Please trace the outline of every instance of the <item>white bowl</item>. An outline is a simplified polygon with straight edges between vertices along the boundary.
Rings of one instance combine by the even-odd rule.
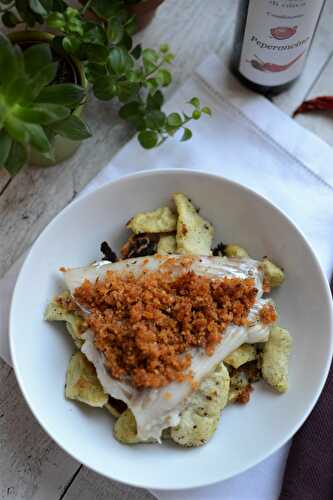
[[[204,486],[230,477],[262,461],[287,441],[297,430],[309,414],[320,394],[328,372],[332,351],[332,308],[329,288],[317,259],[303,235],[285,215],[262,197],[240,185],[206,173],[178,170],[163,170],[136,174],[111,183],[68,206],[50,223],[35,243],[21,270],[14,293],[10,317],[10,344],[16,375],[23,393],[34,415],[51,437],[71,455],[90,468],[110,478],[126,483],[147,488],[176,489]],[[90,408],[64,399],[64,383],[66,370],[73,348],[70,338],[61,326],[43,321],[43,312],[49,300],[63,287],[58,267],[84,265],[99,257],[99,245],[104,239],[117,249],[126,238],[125,224],[137,211],[150,210],[167,203],[173,191],[181,191],[187,194],[213,224],[216,231],[215,241],[234,242],[244,246],[253,257],[269,256],[286,270],[286,282],[274,295],[279,308],[281,325],[289,329],[294,339],[294,347],[290,362],[290,389],[285,395],[276,395],[263,385],[257,384],[250,403],[244,406],[235,405],[224,409],[218,431],[207,445],[197,449],[186,449],[169,444],[125,446],[113,439],[111,417],[106,411]]]

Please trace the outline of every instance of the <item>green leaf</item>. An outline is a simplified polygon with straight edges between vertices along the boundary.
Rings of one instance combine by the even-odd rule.
[[[54,0],[52,1],[53,5],[52,7],[55,12],[65,12],[66,8],[67,8],[67,4],[62,0]]]
[[[201,112],[207,114],[209,116],[213,115],[212,114],[212,112],[210,108],[208,107],[203,107],[201,110]]]
[[[84,33],[83,40],[85,43],[89,43],[102,45],[107,46],[107,38],[105,30],[99,25],[95,23],[91,22],[85,22],[84,25]]]
[[[182,120],[181,116],[177,113],[170,113],[172,114],[168,115],[167,122],[171,127],[178,127],[182,125]]]
[[[25,144],[29,144],[29,134],[26,128],[24,121],[12,115],[8,115],[4,121],[4,126],[9,135],[15,140],[21,143]]]
[[[133,40],[131,36],[127,33],[125,32],[121,41],[119,44],[119,46],[123,47],[127,52],[130,52],[132,48],[133,44]]]
[[[166,86],[170,85],[172,78],[171,73],[167,70],[163,68],[159,70],[158,71],[155,76],[156,79],[159,84],[160,85],[165,87]]]
[[[117,83],[118,93],[118,97],[121,102],[125,102],[134,97],[138,93],[140,89],[140,85],[137,83],[125,81],[121,81]]]
[[[196,120],[200,119],[201,115],[201,111],[197,109],[193,111],[192,116],[193,119]]]
[[[157,144],[158,140],[158,135],[155,131],[144,130],[140,132],[139,131],[138,138],[140,145],[146,149],[150,149],[154,148]]]
[[[72,17],[68,20],[67,25],[67,31],[71,33],[78,34],[81,36],[85,35],[84,34],[84,26],[80,18],[76,17]]]
[[[133,101],[126,104],[122,106],[119,110],[119,116],[124,119],[128,119],[129,118],[137,115],[140,114],[140,105],[137,101]]]
[[[89,81],[93,83],[97,79],[102,76],[106,76],[107,74],[106,68],[105,65],[101,64],[93,63],[87,63],[86,66],[86,75]]]
[[[41,16],[45,16],[47,15],[47,11],[39,0],[29,0],[29,5],[32,11],[36,13],[36,14],[40,14]]]
[[[39,0],[42,5],[47,12],[48,13],[52,11],[53,9],[54,11],[58,10],[54,0]]]
[[[12,142],[12,138],[7,134],[5,130],[1,130],[0,133],[0,166],[4,166],[8,157],[10,150]]]
[[[51,125],[53,131],[58,134],[72,140],[78,141],[86,139],[92,136],[91,132],[88,127],[81,119],[74,115],[70,115],[67,119],[60,122],[54,123],[56,124]]]
[[[188,128],[184,128],[184,130],[181,140],[183,142],[188,140],[192,138],[192,131]]]
[[[52,12],[47,18],[47,24],[50,28],[57,29],[61,31],[64,30],[66,23],[65,19],[63,14],[59,12]]]
[[[149,94],[151,95],[155,94],[158,88],[159,88],[159,84],[157,80],[154,78],[150,78],[146,80],[146,86],[147,86],[149,90]]]
[[[85,49],[89,62],[100,63],[104,63],[106,60],[109,54],[109,50],[105,46],[97,44],[85,44]]]
[[[94,94],[98,99],[103,100],[109,100],[116,96],[118,90],[117,86],[111,77],[107,76],[102,76],[98,78],[94,82],[93,86],[93,90]]]
[[[166,121],[166,115],[162,111],[156,110],[152,110],[147,113],[145,117],[146,124],[147,128],[155,130],[157,130],[161,129],[164,125]]]
[[[81,87],[77,85],[68,83],[69,84],[56,84],[43,88],[35,101],[48,103],[61,104],[67,106],[74,106],[79,104],[82,100],[85,95],[85,90]]]
[[[122,39],[124,34],[124,30],[123,26],[119,21],[119,19],[115,18],[111,18],[108,22],[106,31],[108,38],[109,42],[113,43],[114,44],[118,44]]]
[[[116,2],[108,0],[93,0],[92,4],[91,6],[93,11],[99,16],[105,19],[107,19],[115,15],[119,14],[119,2]]]
[[[33,94],[34,98],[38,96],[42,88],[46,86],[52,82],[56,76],[58,67],[57,61],[52,63],[48,64],[43,68],[39,70],[35,76],[31,79],[33,90]]]
[[[52,62],[52,57],[51,50],[48,44],[44,43],[39,44],[35,44],[27,48],[23,53],[25,69],[26,73],[30,76],[34,76],[36,72]]]
[[[159,55],[155,50],[151,49],[144,49],[142,53],[143,60],[147,62],[153,63],[157,63],[157,62],[159,59]]]
[[[155,109],[159,110],[162,106],[164,102],[164,97],[161,91],[158,90],[153,94],[148,95],[147,102],[147,108],[150,109]]]
[[[37,103],[29,107],[22,107],[16,111],[16,116],[21,119],[27,122],[40,124],[45,125],[55,122],[59,120],[63,120],[69,116],[70,110],[66,107],[61,105],[48,103],[43,103],[39,104]]]
[[[137,131],[145,130],[146,127],[145,122],[143,115],[137,115],[127,119],[130,124],[135,127]]]
[[[164,62],[169,64],[173,63],[172,62],[175,58],[174,54],[170,53],[164,56]]]
[[[80,42],[77,38],[77,37],[73,35],[71,36],[65,36],[62,41],[62,45],[65,51],[69,53],[70,54],[74,54],[80,47]]]
[[[17,73],[16,68],[17,70],[16,63],[16,56],[13,48],[8,39],[5,35],[0,32],[0,68],[6,68],[6,71],[0,70],[0,84],[7,85],[10,81],[16,77]]]
[[[200,102],[199,98],[195,97],[193,97],[189,102],[190,104],[196,108],[199,108],[200,106]]]
[[[38,15],[31,10],[27,1],[28,0],[15,0],[15,5],[16,9],[24,22],[30,27],[33,27],[36,22],[39,22],[40,19]],[[43,23],[43,18],[42,21]]]
[[[14,27],[18,24],[20,23],[20,19],[13,13],[9,11],[6,11],[2,16],[2,22],[6,27],[10,28]]]
[[[160,52],[163,53],[167,53],[170,49],[169,45],[164,43],[165,44],[161,44],[160,47]]]
[[[158,66],[155,64],[149,61],[144,61],[144,67],[146,74],[151,74],[155,72],[157,70]]]
[[[142,52],[142,48],[141,44],[139,44],[135,46],[131,52],[132,57],[137,60],[141,57]]]
[[[27,160],[27,149],[21,144],[19,142],[13,141],[7,160],[4,166],[10,174],[10,175],[15,176],[21,169],[25,164]]]
[[[27,77],[19,77],[9,83],[6,90],[6,103],[10,106],[14,104],[19,103],[24,100],[26,93],[26,88],[28,84]]]
[[[39,151],[43,153],[48,152],[51,150],[51,145],[49,142],[48,138],[43,129],[40,125],[36,124],[28,123],[25,124],[27,130],[28,130],[30,138],[30,142],[33,147]]]
[[[133,66],[133,62],[132,58],[128,55],[127,51],[119,47],[115,47],[111,49],[108,60],[111,67],[114,72],[119,75],[132,68]]]

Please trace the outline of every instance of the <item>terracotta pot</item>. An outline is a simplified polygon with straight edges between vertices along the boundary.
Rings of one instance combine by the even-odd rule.
[[[156,11],[159,6],[164,0],[141,0],[138,4],[128,5],[127,8],[128,12],[136,17],[137,32],[143,30],[152,20],[156,13]],[[89,11],[86,14],[87,17],[93,20],[97,20],[97,16],[93,12]],[[88,0],[79,0],[80,3],[84,5]]]
[[[147,26],[152,20],[156,13],[156,11],[159,6],[164,0],[145,0],[137,4],[131,5],[127,7],[128,10],[131,15],[135,15],[136,19],[137,30],[140,31],[147,27]]]
[[[53,161],[47,159],[36,150],[31,150],[28,163],[32,166],[43,166],[45,167],[55,165],[71,157],[81,144],[81,141],[76,141],[57,135],[53,138],[53,144],[55,160]],[[19,31],[10,33],[9,37],[13,43],[22,44],[27,43],[50,43],[54,37],[54,35],[46,32],[30,31]],[[70,64],[75,74],[75,83],[82,86],[86,91],[88,88],[88,82],[85,75],[84,69],[80,61],[71,56],[67,56]],[[74,108],[73,114],[79,117],[82,117],[85,105],[81,104]]]

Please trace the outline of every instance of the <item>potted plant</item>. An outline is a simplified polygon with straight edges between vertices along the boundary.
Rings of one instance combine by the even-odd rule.
[[[129,15],[135,18],[136,31],[140,31],[147,27],[153,19],[156,13],[157,9],[164,0],[124,0],[125,7]],[[87,14],[93,18],[91,19],[96,19],[96,15],[91,11]],[[88,4],[87,0],[79,0],[82,5]]]
[[[149,4],[150,0],[89,0],[79,9],[69,6],[65,0],[13,0],[10,5],[8,0],[0,0],[3,7],[2,21],[9,27],[13,27],[23,22],[32,27],[37,23],[43,23],[58,33],[52,39],[51,46],[55,53],[61,53],[78,60],[83,64],[86,76],[96,98],[104,101],[115,100],[119,102],[119,115],[132,125],[142,146],[149,149],[159,145],[180,131],[181,141],[191,139],[192,133],[188,126],[190,120],[197,120],[204,114],[210,115],[210,109],[202,105],[196,96],[188,100],[186,112],[174,112],[167,114],[163,111],[164,98],[163,89],[171,84],[172,78],[170,68],[174,58],[167,44],[162,44],[158,49],[142,48],[140,44],[134,47],[132,36],[136,29],[135,18],[129,11],[129,7],[137,7],[142,4]],[[87,19],[86,14],[90,10],[96,15],[96,19]]]
[[[57,163],[70,156],[77,148],[81,140],[91,136],[88,128],[80,117],[82,113],[87,87],[87,81],[81,65],[73,58],[57,54],[51,50],[52,34],[28,31],[12,33],[9,39],[0,33],[0,66],[7,69],[0,73],[0,162],[13,176],[27,163],[39,165],[51,165]]]

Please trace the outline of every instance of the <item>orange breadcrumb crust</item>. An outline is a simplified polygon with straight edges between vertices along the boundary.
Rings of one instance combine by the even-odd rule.
[[[172,382],[180,382],[191,379],[190,369],[191,361],[190,348],[202,348],[210,356],[221,339],[223,332],[229,324],[246,325],[248,313],[255,302],[257,291],[252,278],[247,279],[229,278],[211,279],[204,276],[199,276],[188,270],[176,278],[169,270],[156,272],[148,271],[135,278],[132,273],[107,272],[105,278],[92,283],[86,280],[74,293],[75,299],[91,311],[86,320],[89,328],[94,332],[95,347],[104,354],[106,367],[113,378],[120,380],[124,380],[139,389],[163,387]]]
[[[263,306],[261,310],[260,311],[260,318],[263,324],[268,324],[275,323],[277,319],[277,314],[275,309],[273,305],[272,304],[268,304],[264,306]]]

